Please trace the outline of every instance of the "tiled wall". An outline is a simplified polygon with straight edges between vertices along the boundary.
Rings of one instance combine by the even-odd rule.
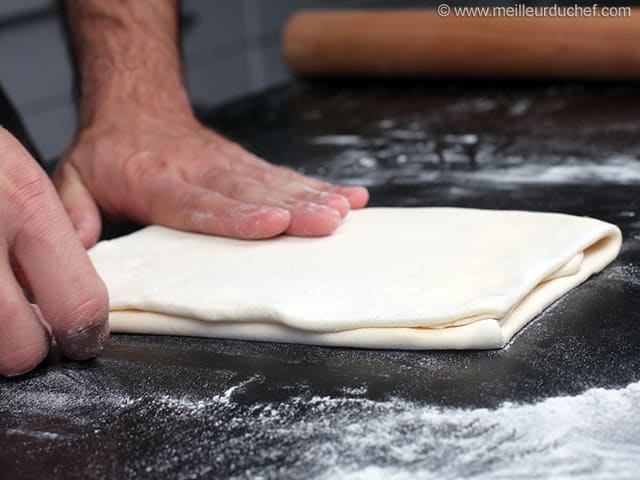
[[[182,10],[185,21],[183,45],[188,86],[195,104],[205,107],[285,81],[290,77],[280,53],[280,32],[288,16],[296,9],[309,7],[330,8],[396,4],[392,1],[358,0],[343,1],[333,0],[182,0]],[[1,0],[0,7],[0,80],[19,111],[44,158],[53,160],[72,139],[75,124],[75,115],[71,94],[72,71],[65,44],[65,38],[56,5],[52,0]]]

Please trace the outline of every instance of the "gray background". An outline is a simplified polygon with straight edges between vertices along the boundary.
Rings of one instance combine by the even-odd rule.
[[[335,1],[329,0],[184,0],[181,5],[184,19],[183,42],[186,77],[193,102],[198,106],[209,107],[229,99],[259,90],[285,81],[290,75],[281,55],[280,46],[281,29],[289,15],[296,9],[310,7],[328,7],[367,6],[396,3],[370,0]],[[43,158],[50,161],[61,152],[72,138],[75,126],[75,111],[72,99],[72,68],[65,44],[63,28],[56,3],[51,0],[1,0],[0,5],[0,80],[22,117]]]

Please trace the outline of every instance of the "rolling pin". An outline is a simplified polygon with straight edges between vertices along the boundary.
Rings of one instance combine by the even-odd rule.
[[[602,79],[640,79],[640,9],[633,8],[629,17],[457,17],[453,13],[443,18],[434,10],[308,10],[294,14],[287,23],[283,38],[284,54],[291,69],[298,74],[308,76],[390,76],[413,77],[488,77]]]

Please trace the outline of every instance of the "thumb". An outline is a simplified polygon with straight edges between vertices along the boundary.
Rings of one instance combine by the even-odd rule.
[[[79,174],[73,165],[67,162],[62,162],[56,169],[53,176],[53,180],[63,205],[84,247],[88,248],[94,245],[99,239],[101,230],[101,223],[99,210],[92,196],[83,183]]]

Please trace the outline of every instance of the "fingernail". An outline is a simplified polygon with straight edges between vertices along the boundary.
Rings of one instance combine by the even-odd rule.
[[[12,378],[17,377],[26,373],[30,371],[36,367],[30,367],[16,372],[6,373],[4,376],[8,378]]]
[[[82,360],[94,357],[104,349],[109,333],[109,326],[107,321],[103,323],[85,326],[69,331],[63,341],[63,353],[68,357],[74,360]]]

